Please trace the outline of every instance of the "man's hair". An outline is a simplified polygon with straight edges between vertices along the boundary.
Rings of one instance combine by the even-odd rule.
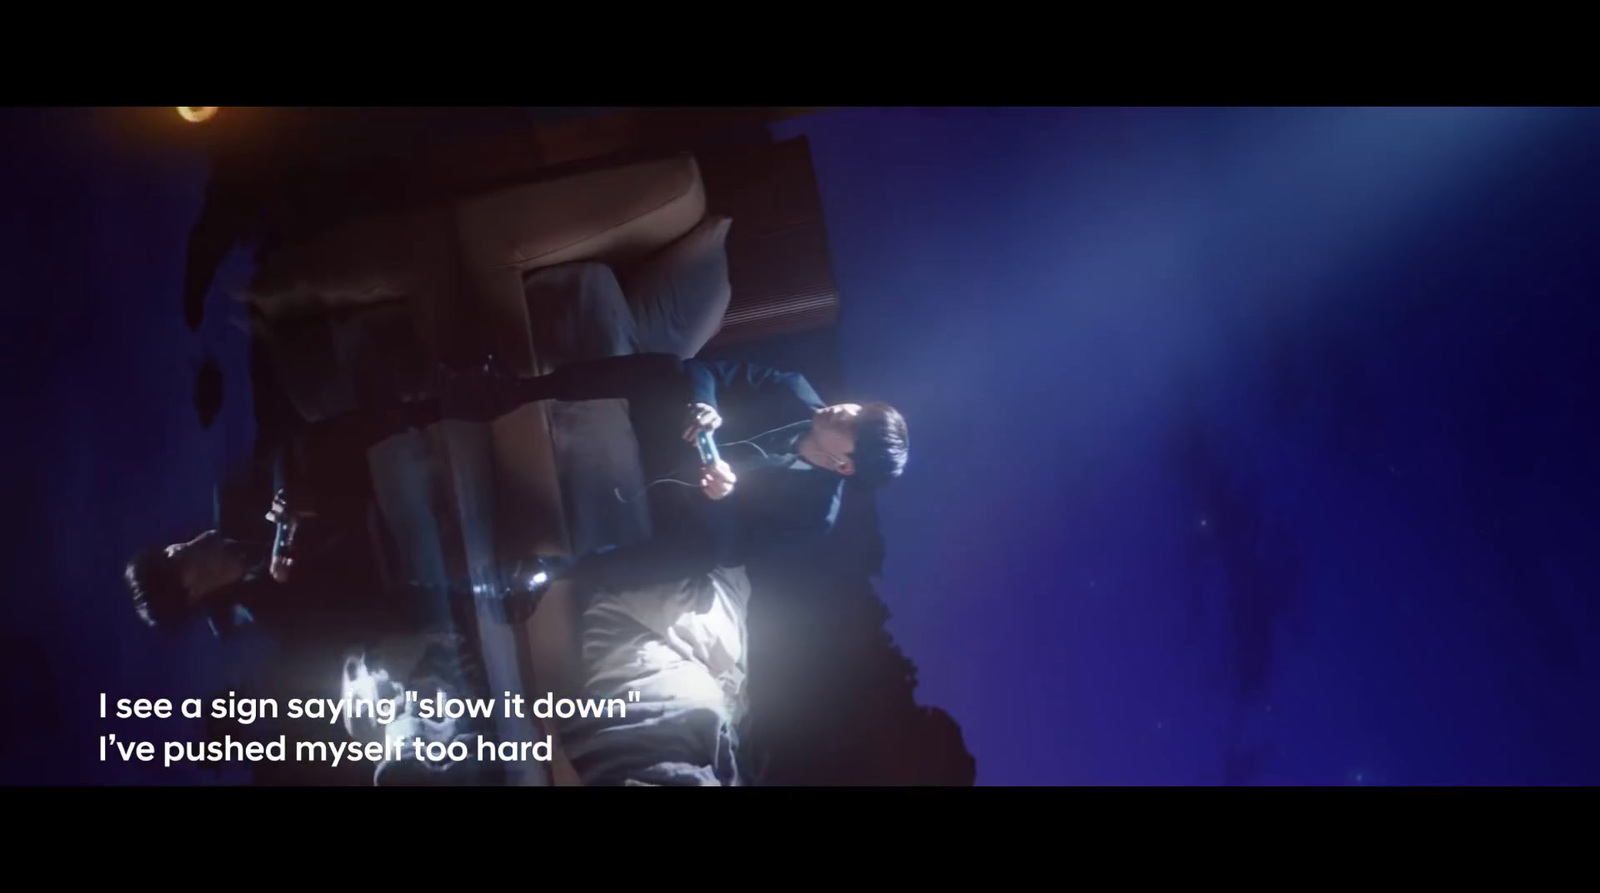
[[[907,461],[908,449],[908,433],[905,420],[897,410],[884,402],[864,403],[855,421],[855,447],[851,456],[855,466],[855,480],[858,485],[870,489],[876,489],[901,476]]]
[[[151,627],[163,627],[172,624],[184,615],[188,599],[175,563],[162,548],[154,547],[142,551],[133,557],[126,566],[124,577],[131,594],[135,609],[141,618]]]

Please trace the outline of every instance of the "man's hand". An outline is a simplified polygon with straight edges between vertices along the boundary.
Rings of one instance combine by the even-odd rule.
[[[732,493],[736,482],[736,478],[731,469],[725,462],[719,460],[714,464],[709,464],[702,467],[700,486],[703,493],[712,500],[720,500]]]
[[[308,509],[291,506],[284,490],[279,490],[275,495],[271,509],[264,518],[277,526],[269,564],[269,573],[273,580],[281,584],[288,582],[299,550],[295,547],[295,538],[302,520],[315,517],[316,513]]]
[[[693,442],[696,436],[702,431],[713,432],[722,425],[722,420],[717,410],[708,404],[696,403],[689,407],[689,421],[682,438],[687,442]]]

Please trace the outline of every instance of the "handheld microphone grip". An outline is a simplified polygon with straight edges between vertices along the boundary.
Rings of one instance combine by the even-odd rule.
[[[696,437],[696,444],[703,464],[714,464],[720,460],[719,453],[710,431],[700,431]]]
[[[266,517],[276,525],[276,529],[269,562],[269,574],[276,582],[283,583],[288,580],[294,561],[294,540],[298,529],[299,517],[297,513],[289,511],[283,490],[275,496],[272,509]]]

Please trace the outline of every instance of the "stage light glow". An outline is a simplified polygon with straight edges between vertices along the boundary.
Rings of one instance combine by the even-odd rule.
[[[178,113],[183,119],[192,123],[201,123],[211,119],[219,111],[219,107],[176,107]]]

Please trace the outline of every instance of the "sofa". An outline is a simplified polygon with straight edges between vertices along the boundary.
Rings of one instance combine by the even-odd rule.
[[[731,296],[724,243],[733,221],[707,213],[706,192],[696,157],[680,154],[617,164],[587,165],[479,194],[350,219],[276,248],[260,258],[246,294],[253,326],[298,412],[312,422],[354,410],[379,389],[403,401],[434,395],[441,361],[488,354],[509,375],[526,378],[575,360],[651,350],[693,356],[717,333]],[[372,461],[377,508],[388,528],[390,572],[416,591],[444,593],[455,580],[488,585],[535,556],[573,554],[650,535],[643,502],[616,495],[638,491],[642,478],[624,401],[526,404],[486,424],[446,420],[373,448]],[[577,661],[581,637],[580,608],[568,599],[550,597],[527,619],[480,609],[474,631],[491,692],[522,691],[532,699],[559,684],[586,685]],[[553,729],[502,717],[497,732],[503,740],[540,740]],[[561,780],[543,765],[522,764],[511,771],[513,784],[544,785]],[[402,477],[420,462],[433,470],[425,489]],[[449,612],[440,595],[420,612]]]

